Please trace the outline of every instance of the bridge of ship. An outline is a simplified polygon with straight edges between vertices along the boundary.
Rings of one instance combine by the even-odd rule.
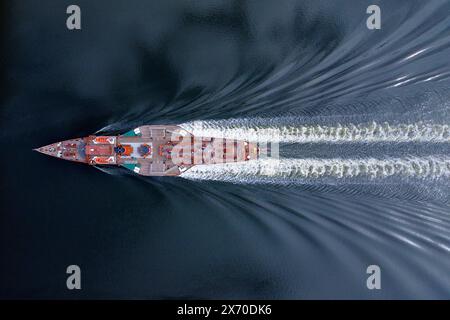
[[[165,145],[171,141],[172,130],[179,129],[178,127],[156,126],[143,126],[118,137],[117,140],[117,145],[131,146],[133,150],[131,154],[125,156],[121,155],[117,157],[117,164],[121,164],[130,169],[142,175],[176,175],[180,173],[178,167],[169,159],[159,153],[160,146]],[[150,154],[144,158],[137,152],[138,148],[142,145],[148,145],[150,148]]]

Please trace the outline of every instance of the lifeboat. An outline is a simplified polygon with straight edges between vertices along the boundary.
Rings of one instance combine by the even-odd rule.
[[[96,164],[104,164],[102,165],[109,164],[115,164],[116,162],[116,160],[114,156],[106,157],[98,156],[96,156],[92,158],[92,162]]]
[[[117,137],[111,136],[98,136],[94,138],[93,141],[96,144],[115,144],[116,138]]]

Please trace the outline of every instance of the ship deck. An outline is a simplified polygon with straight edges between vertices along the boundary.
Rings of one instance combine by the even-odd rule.
[[[123,135],[118,137],[118,144],[132,144],[130,145],[148,144],[152,149],[152,155],[148,158],[122,157],[118,159],[118,164],[127,163],[132,163],[137,162],[140,166],[139,174],[147,176],[164,175],[179,175],[179,168],[169,159],[167,159],[160,155],[158,151],[160,146],[165,144],[171,140],[172,132],[180,128],[176,126],[143,126],[139,128],[140,132],[140,136],[127,136]]]

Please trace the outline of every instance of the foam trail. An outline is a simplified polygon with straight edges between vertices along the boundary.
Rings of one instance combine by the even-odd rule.
[[[270,125],[252,124],[252,120],[238,119],[230,121],[196,121],[181,125],[187,130],[191,132],[195,135],[204,136],[209,136],[221,138],[242,139],[243,137],[251,141],[271,141],[278,140],[279,142],[294,143],[356,143],[399,142],[423,142],[446,143],[450,143],[450,126],[446,124],[429,124],[420,122],[416,123],[391,124],[387,122],[378,123],[374,121],[369,123],[353,124],[321,125],[317,124],[313,125],[304,124],[294,125]]]
[[[197,165],[181,175],[184,178],[198,180],[212,180],[236,182],[251,182],[258,178],[278,178],[290,180],[295,179],[310,179],[327,178],[338,179],[361,178],[368,180],[376,180],[395,176],[405,178],[432,179],[446,178],[450,177],[450,157],[443,157],[432,156],[428,157],[387,158],[383,159],[370,158],[350,159],[337,158],[325,159],[316,159],[312,158],[302,159],[264,159],[238,163],[231,163],[208,165]]]

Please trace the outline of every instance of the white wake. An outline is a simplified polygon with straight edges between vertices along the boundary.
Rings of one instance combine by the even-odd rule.
[[[245,162],[208,165],[197,165],[182,174],[183,178],[198,180],[209,180],[243,182],[250,182],[256,178],[308,179],[327,178],[343,179],[348,178],[363,178],[371,180],[380,179],[395,176],[407,178],[433,179],[450,177],[450,157],[429,156],[431,157],[414,157],[378,159],[374,158],[348,159],[341,158],[321,159],[262,159]]]
[[[427,142],[446,143],[450,142],[450,127],[446,124],[411,123],[391,124],[387,122],[378,123],[374,121],[369,123],[325,125],[318,124],[314,125],[263,125],[253,124],[251,120],[241,119],[226,121],[196,121],[180,125],[185,129],[198,136],[208,136],[220,138],[243,139],[259,142],[269,141],[273,142],[300,143],[353,143],[357,142],[364,143],[389,142]]]

